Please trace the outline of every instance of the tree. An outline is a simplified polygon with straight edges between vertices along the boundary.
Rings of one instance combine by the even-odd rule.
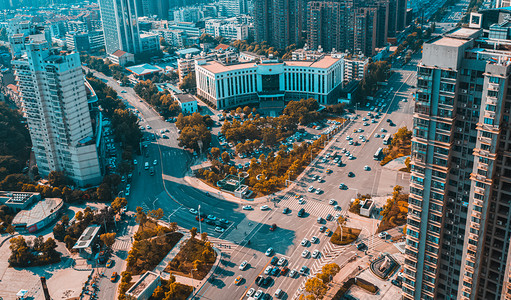
[[[328,287],[323,281],[316,277],[315,277],[308,279],[305,284],[305,291],[313,295],[317,299],[322,299],[326,293],[328,289]]]
[[[196,227],[192,227],[190,230],[191,238],[194,239],[195,239],[195,238],[197,234],[197,229]]]
[[[251,108],[247,106],[246,105],[243,109],[243,112],[245,116],[249,116],[249,115],[251,112]]]
[[[223,152],[221,155],[222,160],[224,163],[228,163],[230,160],[230,156],[227,152]]]
[[[96,192],[97,194],[98,200],[104,202],[110,202],[112,199],[112,192],[111,188],[108,184],[104,183],[103,183],[99,185]]]
[[[112,246],[115,242],[116,233],[105,233],[100,235],[100,239],[106,247],[111,248]]]
[[[59,223],[55,225],[53,229],[53,234],[56,240],[57,239],[59,241],[64,241],[64,239],[66,235],[65,227],[61,224]]]
[[[127,201],[126,198],[122,197],[117,197],[113,200],[115,201],[112,201],[111,206],[115,213],[119,213],[123,207],[124,207],[127,205]]]
[[[147,216],[146,214],[141,207],[137,207],[136,210],[136,220],[143,228],[144,223],[147,221]]]
[[[65,172],[55,171],[51,171],[48,175],[48,181],[50,185],[54,187],[58,187],[66,185],[69,183],[69,179],[67,177],[64,173]]]
[[[190,73],[186,75],[183,79],[181,84],[180,84],[179,88],[183,90],[192,90],[196,88],[196,83],[195,72],[190,72]]]
[[[149,213],[149,216],[157,220],[158,220],[164,217],[164,212],[162,208],[159,208],[155,210],[151,210]]]
[[[208,240],[208,236],[206,232],[202,232],[201,235],[201,239],[204,243],[205,242]]]
[[[69,220],[70,220],[68,215],[63,215],[61,219],[62,224],[66,227],[69,225]]]
[[[24,237],[23,236],[19,236],[11,239],[10,241],[11,245],[10,244],[11,255],[9,258],[9,263],[14,266],[26,266],[32,261],[33,257],[32,253],[31,253],[29,248]]]
[[[216,147],[212,147],[211,152],[212,157],[216,159],[219,157],[220,157],[221,153],[220,155],[220,149]]]

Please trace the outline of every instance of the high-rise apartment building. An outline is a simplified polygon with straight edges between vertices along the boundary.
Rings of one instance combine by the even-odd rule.
[[[254,0],[254,24],[256,41],[261,42],[266,41],[271,45],[279,49],[283,49],[292,44],[299,44],[302,40],[302,33],[304,18],[304,12],[305,0]]]
[[[478,22],[471,22],[469,28],[459,28],[425,43],[423,47],[423,57],[418,66],[413,138],[412,142],[411,177],[403,288],[403,298],[408,299],[511,299],[510,278],[511,192],[511,136],[510,126],[511,95],[510,91],[511,53],[506,45],[511,42],[511,24],[507,21],[481,29],[480,14]],[[486,11],[490,15],[499,12]]]
[[[344,21],[346,20],[343,7],[341,2],[325,1],[311,1],[307,3],[308,20],[307,27],[307,40],[308,46],[312,49],[319,49],[319,47],[327,51],[331,51],[334,49],[338,51],[343,51],[347,48],[346,44],[347,38],[347,32],[343,29],[345,28]]]
[[[137,6],[135,0],[99,0],[100,9],[105,41],[106,50],[107,54],[111,54],[118,50],[121,50],[129,53],[136,54],[141,53],[141,45],[139,33]]]
[[[234,17],[238,16],[242,14],[247,14],[248,12],[248,1],[246,0],[219,0],[218,5],[220,15],[226,17]]]
[[[89,109],[85,82],[78,53],[63,53],[51,48],[47,40],[33,40],[26,38],[23,51],[15,56],[12,64],[15,74],[24,114],[26,116],[36,161],[40,174],[46,176],[52,171],[62,171],[78,185],[97,184],[101,181],[101,174]]]

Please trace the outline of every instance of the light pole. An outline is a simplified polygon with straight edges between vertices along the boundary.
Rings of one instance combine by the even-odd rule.
[[[200,209],[201,207],[199,203],[198,208],[198,216],[199,226],[199,230],[201,237],[202,240],[202,236],[201,223],[201,218]]]

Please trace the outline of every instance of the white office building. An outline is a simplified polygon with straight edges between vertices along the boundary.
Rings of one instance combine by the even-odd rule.
[[[231,19],[213,19],[205,21],[205,29],[206,33],[214,37],[223,37],[230,40],[244,40],[248,38],[249,33],[248,24],[240,24],[236,22],[236,17]]]
[[[263,60],[259,63],[245,63],[229,65],[225,65],[215,61],[196,60],[195,70],[198,95],[207,99],[215,104],[218,109],[226,109],[250,103],[258,103],[264,101],[284,101],[316,98],[321,105],[334,104],[337,100],[335,91],[342,87],[344,72],[344,59],[326,55],[315,61],[282,61],[275,59]]]
[[[99,0],[101,19],[103,27],[106,50],[107,54],[111,54],[118,50],[121,50],[129,53],[136,54],[142,52],[138,22],[138,14],[135,0]]]
[[[52,171],[62,171],[77,184],[81,186],[98,184],[101,180],[101,174],[88,104],[85,82],[78,53],[61,53],[54,49],[50,49],[48,41],[27,39],[22,53],[14,57],[12,64],[15,74],[24,113],[26,117],[38,168],[41,175],[46,176]]]

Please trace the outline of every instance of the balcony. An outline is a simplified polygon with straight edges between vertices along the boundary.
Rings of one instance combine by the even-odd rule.
[[[485,194],[485,190],[482,188],[476,187],[475,189],[475,193],[481,194],[483,195]],[[475,205],[476,201],[480,201],[479,200],[475,200],[474,203]]]
[[[497,104],[497,98],[492,96],[487,96],[486,99],[486,104],[495,105]]]
[[[476,211],[472,211],[472,214],[471,215],[476,218],[480,219],[481,217],[481,213]]]
[[[467,248],[472,251],[476,252],[477,250],[477,246],[470,244],[468,244]],[[471,268],[470,266],[466,266],[467,271],[469,267],[470,268]],[[472,270],[471,272],[473,272],[473,267]]]
[[[485,111],[485,118],[489,118],[494,119],[495,117],[495,112],[489,111]]]
[[[493,91],[494,91],[498,92],[500,88],[499,84],[493,83],[489,83],[488,86],[488,90]]]
[[[474,205],[479,206],[481,206],[482,207],[484,202],[483,201],[478,199],[474,199]],[[484,194],[484,189],[482,189],[483,191]]]
[[[475,241],[478,241],[479,237],[478,235],[474,234],[469,234],[469,238]]]

